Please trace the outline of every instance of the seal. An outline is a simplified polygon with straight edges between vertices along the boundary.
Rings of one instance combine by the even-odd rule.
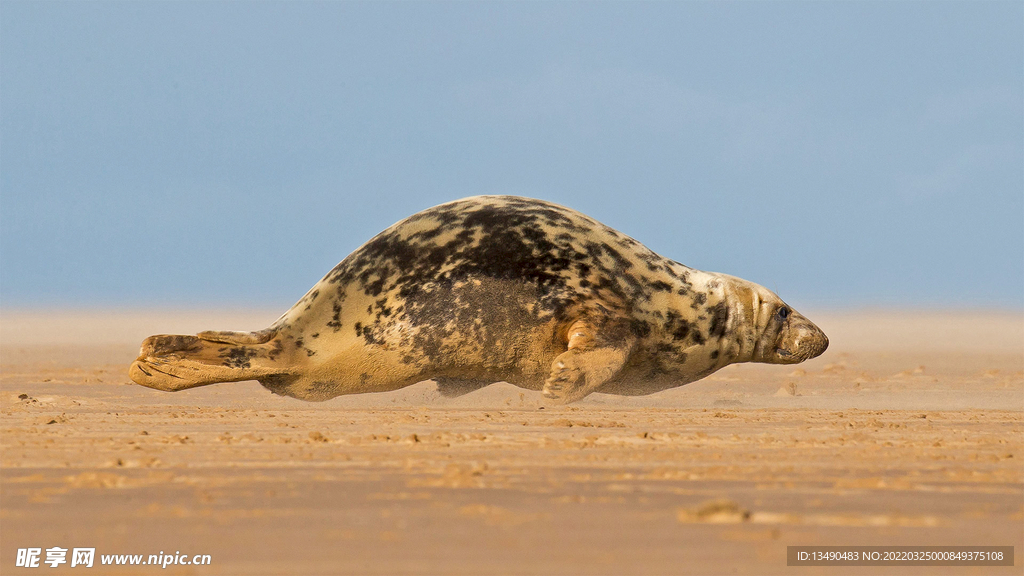
[[[128,374],[138,384],[170,392],[220,382],[256,380],[275,393],[316,402],[345,394],[396,390],[421,381],[434,380],[444,395],[458,395],[500,380],[537,391],[556,402],[574,402],[596,391],[625,395],[643,395],[693,382],[735,362],[794,364],[820,355],[829,344],[824,332],[766,288],[730,275],[699,271],[656,254],[637,241],[574,210],[544,201],[512,196],[477,196],[443,204],[412,215],[383,231],[344,259],[269,328],[255,332],[204,331],[196,335],[158,335],[147,338]]]

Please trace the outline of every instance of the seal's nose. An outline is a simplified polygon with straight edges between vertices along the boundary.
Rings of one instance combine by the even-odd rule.
[[[804,357],[805,360],[815,358],[823,354],[829,345],[829,341],[826,335],[816,326],[808,322],[806,329],[807,333],[800,340],[798,347]]]
[[[808,359],[815,358],[819,356],[825,352],[829,345],[829,341],[827,337],[824,333],[819,330],[818,333],[818,337],[814,347]]]

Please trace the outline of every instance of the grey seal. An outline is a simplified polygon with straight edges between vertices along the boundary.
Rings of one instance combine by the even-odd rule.
[[[794,364],[821,355],[829,341],[819,328],[763,286],[728,275],[697,270],[656,254],[637,241],[574,210],[541,200],[510,196],[477,196],[447,203],[419,212],[386,229],[345,258],[269,328],[255,332],[206,331],[195,335],[158,335],[147,338],[128,374],[138,384],[170,392],[220,382],[257,380],[275,393],[315,402],[346,394],[395,390],[425,380],[434,380],[443,394],[458,395],[500,380],[537,391],[556,402],[574,402],[595,391],[625,395],[649,394],[698,380],[730,364],[744,362]]]

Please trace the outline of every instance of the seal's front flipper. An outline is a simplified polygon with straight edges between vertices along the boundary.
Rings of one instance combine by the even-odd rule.
[[[599,322],[579,320],[572,325],[568,333],[568,350],[556,357],[552,365],[550,376],[546,381],[542,392],[544,396],[562,403],[569,403],[583,398],[617,375],[626,362],[637,341],[636,336],[631,333],[627,322],[603,320]]]
[[[254,380],[281,373],[280,369],[275,366],[274,360],[281,349],[279,341],[274,340],[274,331],[263,331],[254,333],[204,332],[197,336],[181,335],[155,335],[144,340],[138,357],[129,370],[129,375],[132,380],[141,385],[165,391],[176,391],[219,382]]]

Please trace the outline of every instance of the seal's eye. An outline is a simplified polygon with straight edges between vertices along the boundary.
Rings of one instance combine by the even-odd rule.
[[[778,317],[782,320],[784,320],[789,316],[790,312],[789,308],[788,307],[782,306],[777,312]]]

